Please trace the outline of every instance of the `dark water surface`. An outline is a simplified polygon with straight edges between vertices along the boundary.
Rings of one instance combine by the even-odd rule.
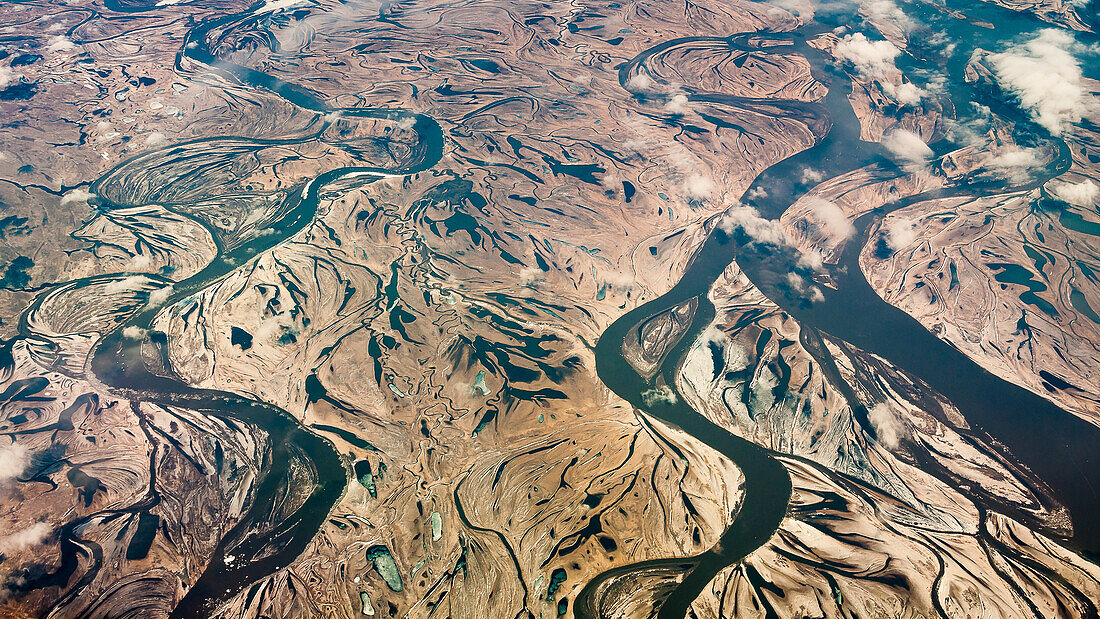
[[[622,355],[622,340],[630,329],[645,319],[698,296],[700,303],[691,327],[661,368],[663,383],[672,386],[685,352],[715,315],[705,293],[734,259],[756,287],[809,330],[842,340],[884,359],[921,379],[956,406],[979,436],[986,435],[1010,450],[1009,458],[1041,478],[1039,495],[1047,489],[1071,514],[1075,535],[1065,542],[1094,558],[1100,549],[1100,495],[1093,480],[1100,480],[1100,430],[1036,394],[994,376],[900,310],[884,302],[868,284],[857,262],[869,227],[880,214],[924,200],[955,195],[972,196],[1037,186],[1068,169],[1068,148],[1060,142],[1060,155],[1043,176],[1022,187],[988,184],[955,187],[896,202],[856,220],[857,234],[847,245],[833,277],[837,290],[825,288],[825,301],[811,304],[789,296],[782,282],[795,265],[789,252],[760,250],[716,228],[706,240],[675,287],[666,294],[622,316],[605,331],[595,349],[600,380],[631,404],[679,427],[731,459],[745,474],[744,500],[735,521],[715,548],[695,558],[647,561],[610,570],[596,577],[579,595],[574,609],[578,617],[600,617],[598,585],[617,577],[662,566],[693,565],[692,571],[659,608],[662,619],[684,617],[690,604],[721,569],[742,559],[769,539],[785,515],[792,483],[784,468],[765,449],[731,435],[683,403],[654,407],[642,404],[640,394],[655,385],[639,376]],[[806,189],[796,181],[806,166],[823,171],[828,179],[873,164],[885,179],[904,174],[888,161],[881,146],[860,141],[860,125],[847,99],[850,83],[820,53],[804,44],[807,37],[837,23],[825,15],[822,22],[786,38],[811,61],[816,78],[831,84],[824,106],[833,127],[819,144],[776,164],[761,173],[745,196],[760,187],[768,196],[746,201],[767,217],[776,218]],[[959,45],[952,55],[937,57],[934,66],[917,58],[898,61],[949,75],[946,92],[962,116],[968,114],[967,102],[977,101],[1015,120],[1047,141],[1054,138],[1003,103],[986,98],[960,79],[973,48],[1002,50],[1040,26],[1032,17],[973,2],[965,10],[973,9],[978,19],[998,24],[996,29],[981,28],[923,5],[906,6],[925,23],[946,30]],[[970,495],[982,507],[1024,518],[992,496]],[[629,65],[642,64],[647,56],[671,46],[667,42],[639,55]],[[931,145],[938,154],[952,148],[947,142]],[[695,100],[715,101],[714,97],[691,97]]]
[[[751,249],[717,230],[709,236],[678,283],[668,293],[624,315],[605,331],[596,348],[597,372],[607,386],[635,406],[677,426],[733,460],[745,475],[743,508],[716,548],[695,558],[648,561],[607,571],[585,586],[573,609],[580,618],[598,614],[597,588],[611,578],[654,567],[693,565],[689,575],[662,604],[661,617],[680,617],[716,573],[766,543],[784,518],[791,490],[789,474],[772,453],[711,423],[682,401],[658,407],[644,407],[641,394],[655,384],[640,377],[622,356],[622,337],[641,320],[696,296],[700,300],[690,329],[665,360],[658,380],[672,386],[684,353],[715,315],[705,293],[734,259],[755,285],[805,326],[876,354],[925,381],[955,404],[970,423],[1006,446],[1013,456],[1041,478],[1070,512],[1076,529],[1072,544],[1087,551],[1100,551],[1100,497],[1090,480],[1100,478],[1096,454],[1100,431],[1040,397],[993,376],[899,310],[883,302],[868,285],[858,267],[859,242],[849,242],[835,277],[838,291],[826,290],[825,301],[809,306],[788,298],[776,281],[790,269],[790,256],[779,252],[770,255]],[[272,452],[247,514],[219,545],[209,566],[174,613],[179,617],[203,617],[209,605],[290,563],[307,547],[345,487],[347,472],[331,443],[301,427],[294,417],[278,407],[235,394],[194,388],[146,370],[138,343],[121,339],[121,328],[100,342],[91,364],[97,379],[130,399],[190,408],[236,422],[256,424],[270,435]],[[832,128],[819,144],[764,171],[752,186],[767,188],[769,198],[752,202],[765,216],[778,217],[803,190],[793,182],[807,165],[833,176],[876,163],[884,179],[901,173],[882,157],[881,147],[859,141],[859,124],[847,100],[848,83],[805,38],[833,27],[845,17],[821,16],[821,22],[796,33],[775,34],[775,38],[809,58],[818,77],[831,85],[824,104],[756,100],[696,92],[691,98],[750,109],[769,107]],[[312,221],[322,186],[352,172],[408,174],[431,168],[441,158],[443,135],[439,125],[428,116],[392,109],[338,110],[345,115],[401,120],[412,117],[421,140],[415,160],[400,169],[348,168],[322,174],[293,199],[290,215],[275,227],[275,234],[219,257],[202,272],[177,285],[169,303],[210,286],[242,262],[294,235]],[[905,7],[926,23],[948,31],[961,48],[945,58],[934,53],[899,62],[948,74],[947,92],[957,107],[978,95],[961,80],[961,68],[973,47],[1003,49],[1016,37],[1039,27],[1033,19],[990,7],[961,7],[999,25],[996,30],[980,28],[919,4]],[[249,17],[246,12],[209,21],[192,30],[176,63],[197,62],[247,86],[266,89],[301,107],[321,114],[335,111],[309,91],[254,70],[225,63],[208,52],[207,38],[219,29]],[[316,484],[303,504],[289,518],[271,525],[263,538],[248,538],[246,531],[270,515],[275,496],[293,459],[312,469]],[[696,41],[724,41],[737,50],[751,48],[747,36],[724,39],[692,38],[666,42],[640,55],[623,68],[623,75],[663,49]],[[148,308],[123,325],[148,328],[157,311]],[[138,11],[152,8],[146,2],[110,0],[117,8]],[[994,191],[996,187],[955,187],[960,194]],[[859,219],[860,241],[876,214]],[[64,561],[73,562],[73,543],[63,541]],[[240,558],[228,566],[224,558],[229,551]],[[1049,170],[1054,175],[1064,164],[1064,158]]]

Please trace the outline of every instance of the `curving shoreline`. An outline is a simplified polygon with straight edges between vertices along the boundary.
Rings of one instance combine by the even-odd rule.
[[[95,347],[89,368],[102,385],[133,400],[169,406],[183,406],[229,420],[260,424],[270,434],[272,451],[250,507],[240,522],[222,538],[207,568],[176,608],[174,617],[204,616],[209,606],[292,562],[309,544],[344,490],[347,473],[332,443],[306,429],[285,409],[232,393],[192,388],[177,380],[156,375],[145,367],[141,350],[156,344],[122,338],[123,327],[149,328],[159,308],[146,308],[118,327]],[[586,585],[574,605],[577,616],[600,617],[600,598],[608,583],[627,574],[671,568],[691,571],[661,605],[660,617],[681,617],[714,575],[767,542],[784,519],[791,490],[790,474],[769,450],[737,437],[682,403],[648,409],[651,414],[678,426],[733,460],[746,476],[742,508],[715,548],[694,558],[662,559],[619,567],[601,574]],[[622,316],[604,331],[596,348],[596,370],[602,382],[637,408],[642,408],[641,394],[653,384],[640,378],[622,357],[622,337],[640,320],[693,297],[701,300],[689,327],[660,368],[663,384],[674,385],[683,355],[714,317],[714,308],[705,297],[711,285],[731,261],[736,259],[751,280],[783,309],[828,333],[874,352],[882,337],[872,334],[846,336],[840,324],[856,299],[892,318],[890,324],[907,324],[902,312],[885,305],[864,282],[860,298],[848,295],[860,285],[857,279],[840,280],[841,293],[831,293],[820,308],[807,310],[788,300],[767,281],[768,264],[745,252],[716,228],[699,249],[681,280],[668,293]],[[318,113],[412,121],[420,140],[414,162],[399,168],[346,167],[321,174],[290,198],[289,214],[274,226],[277,233],[228,252],[219,244],[219,256],[198,274],[177,284],[168,302],[173,303],[218,281],[240,264],[294,236],[312,222],[324,184],[355,173],[373,177],[411,174],[431,168],[442,155],[442,130],[430,116],[391,109],[331,109],[307,91],[257,71],[220,62],[203,44],[210,31],[248,16],[248,12],[205,22],[191,31],[185,43],[203,43],[181,51],[176,64],[190,60],[251,87],[269,90],[298,106]],[[289,518],[273,524],[263,520],[268,504],[294,461],[306,463],[316,483],[308,498]],[[854,115],[847,103],[842,80],[831,87],[826,104],[834,127],[826,141],[850,140],[847,152],[857,154],[838,164],[857,165],[877,155],[876,147],[852,137]],[[821,144],[765,170],[753,187],[803,161],[832,152]],[[71,560],[77,542],[69,527],[61,542]],[[768,102],[768,106],[790,105],[792,110],[814,114],[818,105]],[[750,106],[764,102],[729,97],[720,102]],[[845,266],[857,255],[859,244],[853,240],[845,254]],[[260,536],[248,537],[249,529],[258,524],[271,527]],[[864,216],[858,226],[864,234],[873,216]],[[993,379],[986,389],[1002,389],[1004,384]],[[648,54],[670,47],[670,42],[649,49]],[[229,550],[242,560],[226,562]],[[697,94],[698,100],[713,100],[713,95]],[[849,272],[849,278],[862,278],[861,273]],[[1077,444],[1093,439],[1086,433]],[[915,361],[898,364],[909,369]],[[1077,504],[1074,513],[1087,513]],[[825,67],[819,57],[814,68]],[[1053,407],[1051,415],[1065,412]]]
[[[86,370],[111,393],[137,402],[184,407],[227,420],[258,425],[268,434],[270,451],[248,508],[238,523],[221,538],[208,564],[173,611],[172,617],[206,617],[220,600],[228,599],[259,579],[289,565],[308,546],[345,489],[348,475],[341,457],[330,441],[306,429],[291,413],[277,406],[233,393],[192,387],[176,379],[156,375],[146,368],[141,352],[148,342],[129,339],[121,335],[128,326],[147,331],[162,306],[145,307],[101,339],[94,347]],[[195,217],[189,217],[211,232],[219,249],[216,258],[198,273],[174,285],[165,305],[169,305],[213,284],[242,264],[299,233],[314,220],[323,186],[346,176],[359,175],[378,179],[386,176],[414,174],[433,167],[442,156],[443,131],[435,120],[423,114],[387,108],[332,108],[303,90],[259,72],[217,60],[205,47],[206,35],[213,29],[246,17],[264,5],[259,2],[248,11],[204,22],[190,31],[177,59],[177,68],[182,57],[207,66],[224,77],[233,78],[251,87],[268,89],[300,107],[321,114],[337,113],[346,117],[385,119],[397,122],[409,120],[419,139],[414,157],[405,165],[393,168],[369,167],[343,167],[320,174],[288,197],[288,214],[271,227],[272,233],[228,251],[205,222]],[[274,499],[295,461],[305,464],[315,484],[310,494],[291,516],[274,524],[267,521]],[[81,543],[72,524],[62,531],[62,573],[74,570]],[[141,158],[142,154],[115,167],[93,184],[94,191],[117,170]],[[297,143],[314,137],[309,135],[293,140],[246,140],[256,143]],[[330,124],[327,118],[317,134]]]
[[[938,197],[1017,188],[992,185],[964,186],[916,195],[860,217],[836,270],[836,290],[826,290],[824,302],[808,304],[790,298],[776,284],[772,272],[787,272],[794,261],[781,252],[756,252],[750,243],[737,243],[716,225],[687,267],[680,281],[666,294],[620,317],[603,333],[596,349],[597,371],[604,384],[635,407],[678,426],[733,460],[745,475],[744,499],[739,513],[716,547],[697,557],[646,561],[609,570],[590,581],[577,598],[575,616],[590,619],[601,617],[601,598],[612,580],[631,574],[680,565],[690,573],[659,606],[659,618],[682,618],[700,592],[722,568],[739,561],[770,539],[785,515],[791,480],[785,468],[768,451],[714,424],[682,402],[662,407],[644,406],[639,395],[655,383],[642,379],[622,356],[622,342],[628,331],[642,321],[695,297],[700,305],[688,330],[661,366],[662,383],[673,387],[685,353],[715,314],[706,292],[732,261],[763,294],[809,329],[849,342],[918,376],[957,405],[978,436],[985,435],[1002,444],[1022,462],[1022,471],[1040,495],[1067,507],[1076,528],[1068,543],[1087,554],[1100,551],[1100,523],[1089,517],[1100,511],[1100,495],[1086,483],[1091,474],[1100,474],[1093,447],[1100,442],[1100,430],[1036,394],[995,377],[901,311],[885,303],[868,284],[857,261],[871,223],[884,212]],[[862,167],[882,156],[880,145],[860,141],[860,123],[847,99],[848,78],[828,64],[822,53],[804,43],[812,26],[797,34],[783,33],[810,62],[817,78],[832,77],[825,103],[832,129],[817,145],[773,165],[758,176],[745,195],[762,186],[771,191],[771,197],[752,201],[765,217],[777,219],[798,194],[791,181],[797,170],[809,163],[825,168],[830,177]],[[644,52],[621,68],[620,83],[626,89],[628,72],[636,69],[650,55],[686,41],[719,39],[701,37],[667,42]],[[1027,186],[1037,187],[1068,169],[1068,148],[1057,139],[1060,157]],[[969,495],[984,510],[995,509],[1028,519],[993,494]],[[1064,447],[1053,454],[1029,439],[1042,430]],[[756,104],[730,97],[729,103]],[[857,315],[875,318],[862,321],[850,320]]]

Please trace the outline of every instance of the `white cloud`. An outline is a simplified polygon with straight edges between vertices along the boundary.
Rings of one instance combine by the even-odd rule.
[[[809,218],[813,220],[826,235],[832,239],[846,240],[855,233],[855,228],[841,208],[834,203],[817,197],[807,197],[806,201],[809,211]]]
[[[815,14],[815,8],[814,3],[809,0],[769,0],[770,4],[788,11],[800,18],[807,19],[812,19]]]
[[[914,20],[907,15],[899,6],[890,0],[872,0],[862,4],[862,8],[872,20],[885,20],[894,23],[906,31],[910,31],[914,29],[917,24]]]
[[[689,100],[686,94],[678,93],[671,97],[664,107],[665,110],[673,114],[683,114],[689,109],[688,104]]]
[[[750,239],[750,243],[790,247],[800,252],[797,265],[819,271],[823,265],[823,258],[816,249],[809,248],[804,250],[795,245],[779,221],[762,218],[756,209],[739,203],[729,207],[717,224],[727,235],[732,236],[739,231]],[[841,226],[844,233],[852,225],[845,220],[847,227],[834,221],[833,225]],[[818,290],[817,293],[811,295],[813,301],[823,298]]]
[[[47,49],[50,52],[60,52],[72,50],[75,46],[73,42],[63,35],[57,35],[49,38]]]
[[[288,330],[280,321],[280,317],[274,316],[261,322],[254,335],[254,341],[259,342],[268,342],[279,339],[284,332]]]
[[[104,292],[108,294],[113,294],[137,290],[143,287],[143,283],[146,281],[145,278],[138,276],[131,276],[118,280],[114,280],[107,283],[104,287]]]
[[[18,80],[21,76],[13,71],[10,67],[4,66],[0,66],[0,88],[6,87],[8,85],[12,82]]]
[[[888,82],[883,82],[882,87],[884,92],[896,101],[903,106],[914,106],[920,102],[926,93],[926,91],[910,82],[905,82],[898,85]]]
[[[819,183],[823,180],[825,176],[823,172],[810,167],[804,167],[800,173],[800,182],[806,185],[810,185]]]
[[[892,98],[902,106],[912,106],[918,104],[928,92],[909,81],[896,84],[886,78],[901,75],[895,63],[896,57],[901,54],[901,50],[888,40],[872,41],[861,33],[848,34],[839,42],[834,50],[834,55],[840,60],[851,64],[861,78],[879,80],[884,93]],[[884,0],[871,4],[869,10],[874,18],[876,9],[890,15],[905,29],[910,28],[914,23],[891,2]]]
[[[152,257],[146,254],[136,254],[129,262],[127,270],[141,272],[150,269],[154,263]]]
[[[866,78],[880,79],[885,76],[897,71],[894,60],[902,51],[889,41],[871,41],[862,33],[848,34],[839,42],[834,50],[834,54],[838,59],[851,63],[860,75]]]
[[[1091,206],[1097,202],[1098,197],[1100,197],[1100,189],[1091,181],[1087,180],[1080,183],[1056,182],[1050,184],[1049,189],[1054,196],[1061,200],[1074,205],[1081,206]]]
[[[917,134],[903,129],[897,129],[883,136],[881,143],[893,156],[897,160],[905,164],[916,166],[920,166],[924,164],[933,156],[933,152]]]
[[[893,449],[898,446],[900,437],[905,434],[905,427],[895,414],[890,406],[884,403],[877,403],[868,411],[868,418],[875,431],[879,443],[888,448]]]
[[[30,547],[39,545],[47,539],[53,529],[50,525],[40,522],[31,525],[25,529],[10,534],[0,539],[0,553],[7,555]]]
[[[683,187],[685,193],[689,198],[696,199],[704,199],[713,195],[717,189],[717,185],[709,176],[698,173],[692,173],[684,180]]]
[[[802,277],[798,274],[793,272],[789,272],[786,277],[789,286],[795,291],[800,293],[804,291],[806,287]]]
[[[812,248],[808,248],[803,250],[797,262],[798,265],[816,271],[822,270],[824,260],[819,250]]]
[[[727,334],[722,330],[713,326],[708,326],[698,338],[698,342],[703,345],[714,345],[720,347],[725,347],[729,341]]]
[[[663,386],[645,391],[641,395],[645,406],[652,407],[659,405],[670,405],[677,402],[677,398],[675,394],[669,386],[663,384]]]
[[[768,197],[768,193],[766,189],[762,187],[754,187],[746,194],[746,198],[751,200],[756,199],[764,199]]]
[[[908,246],[916,239],[916,223],[904,217],[891,217],[885,224],[883,229],[887,245],[889,248],[895,251]]]
[[[7,482],[20,476],[24,471],[29,461],[29,452],[26,447],[18,443],[14,443],[4,446],[0,446],[0,483]]]
[[[1082,84],[1082,73],[1079,62],[1071,50],[1076,47],[1073,35],[1059,30],[1045,28],[1033,39],[1006,52],[990,55],[995,73],[1002,86],[1017,97],[1022,108],[1028,111],[1034,120],[1055,135],[1061,135],[1064,124],[1078,122],[1097,104]]]
[[[519,272],[518,277],[519,282],[524,286],[532,287],[536,286],[539,282],[545,280],[544,273],[539,268],[533,267],[526,267]]]
[[[752,242],[776,245],[778,246],[789,245],[789,237],[779,222],[763,218],[754,208],[738,204],[729,209],[719,222],[719,227],[728,234],[731,235],[739,230],[752,239]]]
[[[987,162],[987,165],[998,168],[1016,168],[1025,167],[1029,168],[1038,166],[1040,162],[1037,156],[1035,149],[1017,149],[1004,150]]]
[[[621,273],[617,271],[605,271],[600,273],[598,280],[601,286],[606,286],[612,289],[620,291],[626,291],[632,289],[635,283],[635,279],[633,273]]]
[[[157,146],[163,144],[167,141],[165,134],[158,132],[152,132],[146,137],[145,142],[148,145],[153,146]]]
[[[64,205],[70,203],[74,203],[85,202],[96,195],[84,189],[73,189],[65,194],[61,199],[60,204]]]
[[[820,289],[814,285],[807,286],[805,281],[802,276],[792,271],[786,275],[787,282],[793,292],[814,304],[824,300],[824,296]]]
[[[629,78],[625,85],[627,89],[632,92],[641,92],[643,93],[652,91],[655,88],[656,84],[652,78],[648,75],[643,73],[637,73]]]
[[[122,337],[133,340],[143,340],[145,336],[146,331],[139,327],[131,325],[126,327],[122,330]]]
[[[160,289],[154,290],[149,293],[148,304],[151,307],[158,307],[164,304],[173,292],[173,286],[169,285]]]
[[[1025,182],[1031,175],[1031,170],[1041,167],[1042,162],[1039,156],[1040,151],[1029,148],[1010,148],[994,155],[984,163],[986,167],[1016,182]]]
[[[610,192],[615,192],[620,188],[622,180],[615,174],[613,173],[604,174],[600,179],[600,185],[606,190]]]

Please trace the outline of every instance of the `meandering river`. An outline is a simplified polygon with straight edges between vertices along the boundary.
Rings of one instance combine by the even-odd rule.
[[[685,352],[715,316],[706,292],[733,260],[764,293],[808,329],[858,346],[917,376],[952,401],[974,427],[995,438],[1044,481],[1074,518],[1076,547],[1091,551],[1100,550],[1100,499],[1088,480],[1100,478],[1094,447],[1100,444],[1100,431],[1040,397],[993,376],[902,312],[882,301],[862,277],[857,254],[874,214],[858,219],[859,237],[848,244],[835,277],[837,291],[827,290],[823,302],[808,305],[786,297],[773,274],[786,272],[790,257],[782,252],[766,254],[734,241],[716,226],[678,283],[664,295],[624,315],[605,330],[596,348],[597,371],[603,383],[631,404],[677,426],[733,460],[745,475],[744,498],[740,512],[715,548],[697,557],[651,561],[617,568],[601,574],[584,588],[573,609],[578,617],[599,617],[602,585],[625,574],[668,567],[691,570],[661,606],[660,617],[679,618],[717,572],[764,545],[784,519],[791,490],[790,476],[775,454],[714,425],[683,401],[646,407],[640,395],[655,384],[640,377],[621,354],[624,335],[641,320],[695,297],[700,301],[688,331],[663,362],[658,378],[671,387]],[[142,348],[156,345],[121,337],[123,327],[149,328],[159,309],[151,306],[137,313],[97,345],[90,366],[96,378],[115,393],[133,400],[192,409],[229,420],[261,426],[271,440],[265,470],[244,518],[222,539],[208,567],[174,612],[177,617],[204,617],[210,606],[293,561],[308,545],[343,492],[348,475],[332,443],[306,429],[286,410],[242,395],[194,387],[148,371],[142,358]],[[307,90],[214,57],[208,47],[210,33],[250,17],[247,11],[199,24],[187,37],[176,66],[192,61],[246,86],[265,89],[302,108],[316,112],[411,121],[420,141],[410,162],[394,168],[343,168],[321,174],[289,199],[288,216],[274,226],[274,233],[220,255],[201,272],[175,285],[168,304],[215,284],[238,265],[292,237],[312,222],[323,186],[348,174],[411,174],[434,167],[442,155],[443,133],[433,118],[401,109],[333,109]],[[752,186],[767,188],[769,197],[753,202],[763,215],[776,219],[800,192],[789,180],[806,164],[833,176],[884,160],[879,146],[859,141],[859,124],[847,99],[849,82],[806,39],[836,24],[816,24],[798,32],[773,34],[773,38],[810,59],[817,77],[831,85],[824,103],[779,102],[697,93],[695,99],[743,107],[766,106],[831,124],[831,130],[816,146],[766,169]],[[285,521],[266,523],[278,488],[293,460],[307,465],[316,484],[303,503]],[[1032,19],[986,7],[997,15],[997,33],[962,22],[948,24],[968,45],[1003,46],[1012,36],[1036,27]],[[747,35],[724,39],[683,38],[654,47],[628,63],[623,74],[665,48],[695,41],[724,42],[737,50],[754,48]],[[952,97],[973,96],[956,61],[947,67]],[[63,540],[64,563],[74,564],[75,544]],[[951,188],[957,193],[997,190],[996,186]],[[937,12],[918,8],[922,20],[944,20]],[[1063,169],[1064,158],[1051,167],[1046,179]],[[264,536],[249,536],[249,530],[263,523]],[[230,547],[237,560],[225,561]],[[883,174],[898,173],[883,165]]]
[[[729,264],[735,261],[755,286],[817,338],[824,334],[879,356],[924,381],[958,408],[978,436],[986,435],[1008,448],[1015,460],[1042,480],[1036,494],[1050,493],[1069,511],[1075,534],[1067,543],[1091,556],[1100,550],[1100,496],[1091,480],[1100,479],[1100,430],[1042,397],[991,374],[902,311],[884,302],[865,280],[858,259],[870,225],[884,213],[925,200],[957,195],[974,196],[1036,187],[1068,169],[1068,149],[1063,143],[1018,115],[1016,119],[1049,140],[1057,140],[1060,157],[1041,174],[1023,184],[1011,187],[1008,182],[963,185],[902,199],[856,220],[857,235],[850,239],[832,276],[836,289],[825,289],[825,300],[810,304],[789,296],[782,276],[793,270],[795,256],[783,251],[758,251],[753,244],[735,241],[717,225],[700,248],[676,286],[664,295],[620,317],[603,334],[596,349],[598,375],[609,388],[636,407],[681,428],[734,461],[745,475],[744,499],[737,517],[714,548],[695,558],[646,561],[606,571],[587,584],[575,604],[576,617],[600,618],[603,587],[614,579],[663,567],[691,570],[660,606],[660,619],[679,619],[719,570],[740,560],[767,541],[784,518],[792,484],[786,470],[773,456],[778,455],[718,428],[679,398],[672,405],[646,406],[640,394],[658,383],[643,379],[623,357],[622,344],[628,331],[643,320],[697,297],[699,304],[691,326],[665,361],[659,373],[664,385],[673,386],[685,353],[715,315],[706,293]],[[795,33],[771,35],[810,60],[816,78],[829,84],[829,92],[820,109],[831,120],[831,130],[816,146],[775,164],[759,175],[743,198],[767,217],[777,219],[805,190],[796,183],[802,169],[812,166],[830,178],[870,165],[878,165],[883,178],[905,174],[889,163],[881,146],[860,141],[860,124],[848,100],[851,81],[805,40],[837,24],[814,24]],[[927,22],[949,29],[968,46],[947,63],[948,95],[957,102],[979,101],[1009,114],[1003,103],[987,99],[962,80],[962,69],[973,48],[1004,49],[1017,35],[1037,29],[1037,20],[991,6],[976,7],[980,20],[999,24],[996,31],[919,6],[908,6]],[[1026,520],[1027,516],[991,495],[967,494],[983,509],[995,509]],[[645,51],[626,65],[629,69],[673,45],[713,39],[699,37],[668,42]],[[749,49],[746,36],[727,39],[731,49]],[[807,114],[806,105],[791,105],[792,113]],[[728,97],[723,101],[735,105],[754,102]],[[714,101],[723,99],[705,94],[697,100]],[[766,197],[747,199],[764,188]]]

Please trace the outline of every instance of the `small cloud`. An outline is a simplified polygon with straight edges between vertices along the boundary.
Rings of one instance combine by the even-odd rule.
[[[75,46],[73,42],[63,35],[57,35],[49,38],[47,49],[50,52],[60,52],[72,50]]]
[[[597,278],[601,285],[611,289],[624,292],[631,289],[636,283],[633,274],[625,273],[621,273],[617,271],[602,271]]]
[[[642,397],[643,403],[646,407],[665,406],[671,405],[677,403],[677,397],[671,388],[666,385],[662,386],[642,392]]]
[[[10,67],[4,66],[0,66],[0,88],[6,87],[11,83],[20,79],[21,75],[13,71]]]
[[[985,162],[986,167],[1000,175],[1016,182],[1024,182],[1032,176],[1031,171],[1042,167],[1042,162],[1036,149],[1024,148],[1010,148],[997,154]]]
[[[125,278],[108,282],[104,287],[104,292],[108,294],[114,294],[122,292],[128,292],[141,289],[146,279],[140,276],[130,276]]]
[[[766,189],[758,186],[753,188],[749,190],[745,197],[747,200],[765,199],[768,197],[768,193]]]
[[[1044,29],[1033,39],[1006,52],[989,55],[994,71],[1001,85],[1018,99],[1021,108],[1029,112],[1034,120],[1055,135],[1060,135],[1065,124],[1078,122],[1087,114],[1096,108],[1097,103],[1082,82],[1082,71],[1079,62],[1072,52],[1077,46],[1072,34],[1053,29]]]
[[[265,320],[260,323],[259,328],[255,331],[254,338],[254,342],[270,342],[278,339],[289,329],[280,322],[279,317],[275,316]]]
[[[18,477],[24,472],[29,461],[29,451],[25,446],[18,443],[14,443],[4,446],[0,446],[0,483],[6,483]]]
[[[535,267],[527,267],[518,272],[518,279],[522,286],[529,287],[536,287],[539,282],[545,280],[544,272]]]
[[[869,80],[879,80],[884,93],[892,98],[902,106],[913,106],[919,103],[928,92],[910,82],[903,82],[896,84],[886,78],[900,74],[894,60],[902,51],[888,40],[872,41],[861,33],[848,34],[839,42],[834,50],[834,56],[842,62],[850,64],[861,78]],[[914,23],[890,1],[871,3],[873,16],[876,5],[884,14],[889,14],[907,30]]]
[[[682,93],[677,93],[671,97],[664,107],[665,110],[673,114],[683,114],[689,109],[688,106],[689,101],[688,96]]]
[[[60,203],[62,205],[73,203],[85,202],[92,198],[95,194],[83,189],[74,189],[68,192],[61,198]]]
[[[146,271],[153,267],[154,263],[153,258],[146,254],[137,254],[129,261],[128,270],[138,272]]]
[[[796,273],[792,272],[787,274],[786,279],[789,286],[793,292],[812,303],[820,302],[824,300],[824,295],[818,287],[813,285],[807,285],[802,276]]]
[[[796,292],[801,293],[805,291],[806,287],[802,276],[794,272],[789,272],[786,277],[788,285]]]
[[[779,222],[761,217],[756,209],[739,204],[730,208],[718,223],[719,227],[728,235],[732,236],[737,232],[744,234],[754,243],[770,244],[778,246],[789,245],[789,237]]]
[[[921,102],[922,98],[927,94],[926,91],[910,82],[904,82],[898,85],[888,82],[883,82],[882,87],[884,92],[895,100],[902,106],[914,106]]]
[[[986,164],[993,167],[1004,168],[1035,167],[1039,165],[1039,160],[1034,149],[1012,149],[1002,152],[992,159]]]
[[[797,262],[798,266],[804,267],[814,271],[820,271],[824,265],[824,260],[821,254],[817,249],[811,248],[806,248],[801,253]]]
[[[885,224],[883,229],[884,237],[887,247],[894,251],[907,247],[913,243],[916,238],[916,223],[904,217],[892,217]]]
[[[720,329],[713,326],[710,326],[701,334],[698,340],[701,344],[716,346],[723,349],[729,342],[729,338],[725,332]]]
[[[868,418],[875,431],[879,443],[890,449],[895,449],[899,445],[900,439],[905,433],[905,426],[895,414],[890,406],[884,403],[877,403],[868,411]]]
[[[934,153],[923,140],[915,133],[902,129],[897,129],[883,136],[881,143],[897,161],[912,167],[924,166],[932,157]]]
[[[821,182],[825,178],[825,174],[821,171],[810,167],[804,167],[800,173],[800,182],[804,185],[814,185]]]
[[[810,197],[806,199],[809,210],[809,218],[831,239],[846,240],[855,234],[855,228],[842,209],[834,203],[817,197]]]
[[[834,55],[842,61],[850,63],[863,78],[879,79],[897,71],[894,60],[902,51],[889,41],[871,41],[862,33],[853,33],[845,36],[837,45],[834,50]]]
[[[136,340],[143,340],[147,331],[139,327],[131,325],[126,327],[122,331],[122,336],[127,339]]]
[[[54,528],[46,523],[40,522],[31,525],[25,529],[10,534],[0,539],[0,553],[7,555],[23,550],[30,547],[42,544],[49,536]]]
[[[809,0],[769,0],[769,4],[775,6],[790,12],[797,17],[808,20],[815,16],[815,8],[814,3]]]
[[[167,140],[165,134],[158,132],[152,132],[146,137],[145,142],[147,145],[154,146],[158,146],[164,144]]]
[[[692,173],[684,180],[683,187],[685,193],[689,198],[701,200],[709,197],[713,195],[717,189],[717,185],[709,176],[698,173]]]
[[[159,307],[165,303],[173,292],[173,286],[169,285],[163,288],[151,291],[149,294],[148,302],[148,306],[153,307]]]
[[[656,83],[649,75],[642,73],[637,73],[629,78],[625,85],[627,90],[636,93],[645,93],[653,91],[656,87]]]
[[[1100,196],[1100,188],[1089,179],[1080,183],[1060,182],[1051,183],[1049,187],[1050,192],[1057,198],[1067,203],[1079,206],[1091,206],[1095,204]]]
[[[872,0],[861,5],[871,19],[884,20],[895,23],[905,31],[912,31],[917,25],[916,21],[910,17],[896,4],[890,0]]]

